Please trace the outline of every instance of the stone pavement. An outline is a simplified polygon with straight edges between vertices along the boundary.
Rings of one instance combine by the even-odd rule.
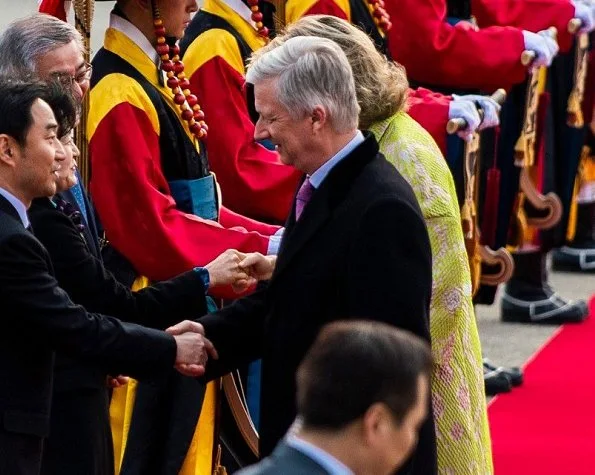
[[[482,347],[484,355],[498,365],[507,366],[519,366],[524,364],[532,354],[544,344],[559,327],[555,325],[520,324],[501,322],[499,300],[497,296],[494,306],[477,306],[476,311]],[[566,299],[581,299],[588,300],[595,292],[595,273],[589,274],[579,274],[550,272],[550,283],[560,296]]]

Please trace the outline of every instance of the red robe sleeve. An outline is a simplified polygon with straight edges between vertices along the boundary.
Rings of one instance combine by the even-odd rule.
[[[512,26],[533,32],[537,32],[555,26],[558,31],[558,42],[562,52],[567,52],[573,44],[573,36],[568,31],[568,23],[574,16],[575,8],[569,0],[472,0],[472,11],[480,27],[497,26]]]
[[[205,113],[209,131],[206,141],[211,169],[215,173],[222,190],[223,204],[236,212],[266,221],[285,222],[301,173],[295,169],[282,163],[277,152],[271,151],[254,141],[254,125],[250,117],[244,89],[245,78],[219,54],[216,54],[190,73],[191,84]],[[227,41],[224,31],[219,38],[209,37],[215,41]],[[203,41],[201,48],[215,48],[212,44]],[[237,48],[234,38],[232,47]],[[191,53],[193,49],[189,49],[186,55]],[[195,42],[202,41],[200,36]]]
[[[447,142],[447,136],[446,127],[449,115],[449,106],[452,98],[423,88],[409,89],[408,104],[408,114],[430,133],[440,148],[444,156],[446,156]]]
[[[116,249],[128,258],[138,271],[152,280],[164,280],[197,266],[205,265],[227,249],[234,248],[244,252],[257,251],[266,254],[269,238],[257,232],[246,230],[257,224],[243,218],[236,219],[224,210],[221,215],[225,225],[181,212],[176,208],[161,168],[158,136],[146,112],[126,102],[122,102],[109,110],[99,123],[90,141],[90,149],[93,171],[91,186],[92,195],[108,237]],[[262,231],[275,232],[276,227],[262,227]],[[241,226],[228,228],[224,225]]]
[[[386,9],[390,15],[393,28],[388,32],[389,46],[392,57],[406,67],[408,76],[418,82],[458,88],[477,88],[490,92],[500,87],[508,88],[517,83],[522,82],[526,75],[526,69],[521,63],[521,55],[524,49],[524,39],[520,29],[509,27],[492,27],[476,31],[464,24],[452,26],[446,22],[446,0],[392,0],[386,2]]]

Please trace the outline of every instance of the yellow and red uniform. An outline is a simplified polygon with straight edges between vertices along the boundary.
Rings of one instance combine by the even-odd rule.
[[[138,272],[152,280],[166,279],[197,266],[203,266],[228,248],[266,253],[271,235],[279,228],[247,219],[215,204],[216,183],[211,177],[204,147],[191,134],[173,102],[171,90],[161,84],[163,73],[156,68],[158,56],[153,46],[136,27],[117,14],[112,14],[102,50],[95,55],[88,123],[89,148],[93,174],[91,184],[94,200],[110,241],[134,266]],[[186,436],[193,439],[180,441],[179,447],[188,447],[188,450],[177,450],[176,461],[168,459],[168,463],[176,463],[180,474],[210,473],[213,449],[216,388],[212,382],[206,389],[198,426],[192,416],[185,414]],[[125,387],[115,390],[111,407],[116,473],[124,459],[125,448],[129,446],[128,431],[135,429],[134,419],[140,421],[156,415],[133,411],[137,395],[133,382]],[[193,201],[189,211],[179,195],[174,199],[174,186],[204,179],[210,180],[209,211],[214,214],[208,219],[198,216],[200,209]],[[138,427],[130,436],[133,442],[139,433]],[[197,189],[189,187],[192,201]],[[223,288],[221,294],[231,295]]]
[[[308,15],[321,14],[334,16],[351,22],[351,8],[349,0],[287,0],[285,7],[285,18],[287,24],[293,23],[302,17]]]
[[[283,222],[287,216],[300,175],[298,171],[281,163],[278,153],[254,141],[254,124],[251,118],[244,88],[245,62],[248,55],[266,44],[265,39],[258,34],[249,17],[250,11],[244,4],[248,17],[245,18],[221,0],[205,0],[204,5],[187,30],[181,44],[183,58],[193,91],[198,97],[210,127],[207,142],[211,167],[216,174],[223,191],[224,203],[235,211],[252,217],[269,221]],[[220,28],[224,23],[229,29]],[[242,42],[241,49],[238,40]]]
[[[201,218],[178,209],[170,191],[169,180],[181,178],[192,179],[196,176],[168,176],[164,170],[180,157],[163,156],[161,152],[159,119],[156,107],[138,82],[126,75],[117,72],[105,75],[91,90],[91,110],[88,122],[89,147],[92,166],[91,192],[110,241],[133,265],[138,272],[152,280],[163,280],[198,266],[205,265],[227,249],[234,248],[243,251],[257,251],[266,254],[270,237],[278,228],[242,217],[221,206],[218,222]],[[176,112],[169,88],[159,85],[156,64],[139,45],[123,32],[111,28],[106,31],[105,49],[121,57],[141,73],[159,92]],[[184,128],[190,140],[194,140],[180,118],[176,127]]]

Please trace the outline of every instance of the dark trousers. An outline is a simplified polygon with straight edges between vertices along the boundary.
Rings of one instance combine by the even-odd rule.
[[[8,432],[4,429],[0,427],[0,475],[39,475],[40,471],[40,456],[43,444],[43,439],[38,436]]]
[[[109,401],[107,388],[85,388],[55,393],[53,396],[50,431],[50,435],[44,444],[41,475],[112,475],[114,470],[112,438],[109,423]]]

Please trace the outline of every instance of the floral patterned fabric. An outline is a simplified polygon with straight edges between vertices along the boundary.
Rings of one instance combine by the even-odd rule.
[[[428,133],[406,113],[401,112],[372,126],[370,130],[374,133],[387,160],[395,166],[413,188],[426,222],[433,254],[433,283],[430,313],[430,326],[432,341],[432,351],[435,361],[432,385],[433,408],[437,434],[439,474],[447,475],[480,475],[493,473],[492,457],[483,378],[481,349],[471,295],[471,279],[461,226],[461,221],[453,178],[437,145]]]

